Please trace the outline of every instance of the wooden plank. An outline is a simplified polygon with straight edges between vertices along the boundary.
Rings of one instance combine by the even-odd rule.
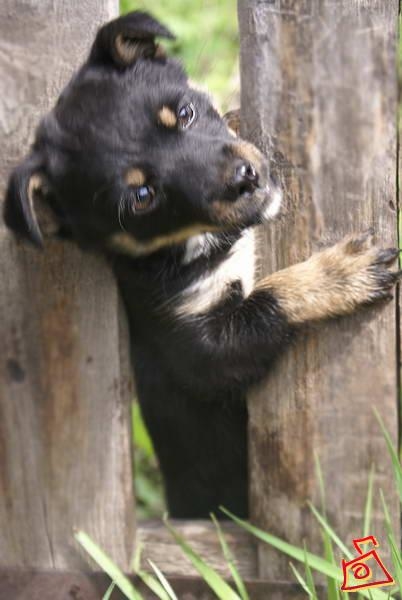
[[[0,597],[16,600],[76,600],[98,600],[105,594],[111,580],[104,574],[100,573],[59,572],[11,571],[4,572],[0,570]],[[201,578],[188,577],[169,577],[169,582],[180,600],[215,600],[216,596]],[[269,584],[269,600],[282,600],[282,594],[284,587],[294,600],[304,600],[306,594],[294,584],[284,584],[280,586],[273,586]],[[265,581],[245,581],[250,597],[254,600],[267,600],[268,585]],[[138,578],[130,577],[144,599],[154,600],[156,597]],[[125,600],[126,597],[115,587],[110,600]]]
[[[397,97],[396,64],[398,0],[337,0],[273,0],[266,2],[243,0],[239,3],[243,121],[243,133],[254,141],[270,156],[286,192],[287,212],[281,223],[266,227],[262,251],[265,274],[307,258],[310,253],[348,233],[374,227],[376,241],[386,246],[396,246],[396,129]],[[318,454],[327,484],[327,500],[329,520],[349,546],[352,537],[362,533],[362,513],[371,463],[376,464],[376,490],[383,489],[397,528],[400,522],[387,450],[372,408],[376,405],[395,441],[397,436],[397,414],[395,302],[391,302],[299,336],[298,344],[283,356],[264,385],[250,397],[250,432],[251,502],[254,521],[262,527],[300,546],[305,538],[310,549],[319,551],[320,536],[305,501],[320,502],[314,466],[314,450]],[[289,580],[288,558],[261,546],[259,553],[260,574],[271,580]],[[371,534],[378,535],[381,544],[386,545],[380,499],[376,493]]]
[[[43,254],[16,242],[1,224],[0,241],[0,561],[1,567],[80,568],[84,564],[73,541],[73,526],[84,528],[124,568],[128,568],[134,537],[134,524],[130,444],[129,402],[131,395],[127,345],[120,332],[117,290],[111,272],[100,258],[83,254],[71,245],[49,241]],[[2,141],[0,161],[0,186],[2,195],[9,171],[28,150],[39,116],[47,111],[73,71],[85,57],[98,25],[118,13],[118,0],[88,0],[84,3],[74,0],[4,0],[0,6],[0,122]]]
[[[137,540],[142,548],[142,565],[144,569],[149,569],[148,558],[161,568],[166,576],[194,576],[198,574],[186,557],[165,526],[157,521],[140,522],[137,531]],[[230,577],[230,572],[222,551],[215,527],[211,521],[194,521],[172,520],[171,524],[190,544],[194,551],[198,553],[219,573],[224,577]],[[232,523],[220,523],[225,537],[233,553],[237,568],[244,579],[254,579],[257,574],[257,551],[256,544],[252,537]]]

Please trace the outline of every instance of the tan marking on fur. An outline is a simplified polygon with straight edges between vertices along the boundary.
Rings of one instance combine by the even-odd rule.
[[[280,305],[285,312],[289,321],[294,324],[325,319],[332,316],[348,314],[355,310],[357,306],[369,300],[370,295],[379,287],[372,266],[379,250],[373,247],[368,249],[367,243],[358,238],[350,236],[334,246],[315,254],[308,260],[272,274],[257,283],[255,290],[267,289],[273,292]]]
[[[240,135],[240,109],[236,109],[226,113],[223,117],[223,119],[229,130],[232,134],[236,137]]]
[[[140,48],[143,42],[129,42],[124,38],[122,34],[117,34],[115,41],[115,45],[116,51],[119,57],[124,63],[129,64],[133,63],[137,57],[141,54]]]
[[[176,245],[182,243],[192,237],[201,233],[216,231],[220,229],[207,225],[197,224],[167,235],[154,238],[146,242],[139,241],[130,234],[126,232],[120,232],[112,235],[109,241],[109,247],[115,251],[135,257],[147,255],[152,253],[164,247]]]
[[[161,44],[157,44],[154,57],[158,59],[163,59],[167,57],[166,51],[164,47]]]
[[[175,128],[177,125],[177,118],[175,114],[169,107],[163,105],[162,109],[159,110],[158,115],[158,119],[160,123],[164,126],[168,128]]]
[[[141,169],[137,168],[133,168],[128,170],[125,176],[125,180],[127,184],[133,186],[138,187],[144,185],[146,181],[146,177],[144,173]]]
[[[37,227],[45,237],[53,235],[59,231],[59,223],[55,214],[46,201],[44,197],[48,191],[48,183],[46,178],[42,175],[38,173],[34,173],[30,178],[28,183],[27,192],[28,199],[33,220]]]
[[[36,194],[41,190],[43,183],[43,177],[39,174],[34,174],[30,177],[27,188],[27,193],[30,210],[36,228],[40,231],[40,227],[38,221],[36,211],[34,204],[35,193]]]
[[[239,141],[235,143],[231,144],[231,148],[234,155],[245,160],[249,162],[259,171],[261,168],[264,159],[262,154],[257,147],[250,143],[246,141],[239,139]]]
[[[44,185],[44,180],[42,175],[36,173],[31,176],[29,180],[28,185],[27,193],[30,204],[32,210],[34,209],[33,205],[33,201],[35,193],[39,192],[43,189]]]

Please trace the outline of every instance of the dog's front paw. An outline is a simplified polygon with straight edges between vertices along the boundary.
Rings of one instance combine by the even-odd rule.
[[[391,290],[401,275],[402,271],[391,271],[390,267],[396,260],[400,251],[395,248],[382,249],[372,245],[372,231],[359,235],[349,236],[337,244],[312,256],[309,260],[273,274],[258,285],[271,290],[291,323],[300,323],[324,319],[353,312],[357,307],[392,297]]]
[[[333,303],[332,314],[341,314],[353,311],[359,305],[371,303],[375,301],[392,297],[391,290],[401,275],[401,271],[391,271],[390,267],[397,259],[400,251],[396,248],[383,249],[372,245],[372,231],[370,230],[360,235],[348,236],[334,246],[312,257],[308,262],[317,263],[318,269],[322,271],[323,277],[323,283],[327,288],[327,294]]]

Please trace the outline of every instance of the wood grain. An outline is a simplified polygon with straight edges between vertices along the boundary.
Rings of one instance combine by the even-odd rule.
[[[161,568],[166,576],[181,576],[190,577],[198,574],[162,522],[155,521],[144,521],[139,524],[137,531],[137,540],[143,549],[141,555],[143,568],[149,570],[148,558]],[[172,520],[171,524],[180,535],[189,542],[193,550],[199,554],[220,574],[224,577],[230,577],[230,572],[220,544],[214,524],[210,521],[196,521]],[[248,580],[255,579],[257,574],[257,550],[255,540],[246,532],[231,522],[220,524],[226,540],[233,553],[236,566],[243,579]]]
[[[111,581],[105,573],[62,572],[56,571],[46,572],[27,570],[19,570],[15,572],[9,570],[2,572],[0,567],[0,597],[15,600],[97,600],[103,597]],[[200,577],[177,577],[168,578],[175,593],[180,600],[216,600],[217,596]],[[283,600],[283,585],[273,586],[261,581],[244,581],[251,600]],[[144,600],[155,600],[156,596],[138,577],[131,576],[132,581]],[[285,586],[287,592],[295,600],[304,600],[306,596],[304,591],[296,584],[289,584]],[[126,600],[126,596],[115,587],[110,600]],[[227,582],[233,586],[232,581]]]
[[[82,568],[84,563],[73,540],[73,527],[83,528],[124,568],[128,568],[134,540],[134,506],[132,490],[129,403],[132,394],[128,364],[127,342],[122,335],[117,291],[111,272],[101,259],[83,254],[71,244],[49,241],[43,254],[16,241],[1,224],[0,239],[0,567]],[[118,13],[118,0],[89,0],[85,2],[56,0],[4,0],[0,6],[0,128],[1,134],[0,191],[3,196],[8,173],[28,150],[37,121],[50,107],[75,68],[84,60],[98,25]]]
[[[287,209],[282,221],[266,228],[262,246],[264,274],[307,258],[311,252],[352,232],[374,227],[376,241],[387,247],[397,245],[396,184],[397,152],[396,118],[397,112],[396,50],[397,46],[398,2],[377,0],[273,0],[266,2],[242,0],[238,3],[241,38],[242,123],[244,135],[258,144],[271,160],[285,190]],[[300,335],[297,344],[279,360],[267,382],[250,397],[250,428],[251,506],[255,523],[289,541],[319,551],[321,539],[305,500],[320,503],[313,453],[317,452],[327,485],[327,512],[331,522],[349,547],[353,536],[362,534],[362,515],[371,464],[376,470],[373,522],[370,531],[386,546],[379,492],[382,487],[397,527],[400,522],[387,450],[372,408],[376,405],[395,442],[397,437],[397,379],[395,302],[391,302]],[[262,545],[259,550],[260,574],[273,581],[290,579],[288,559]]]

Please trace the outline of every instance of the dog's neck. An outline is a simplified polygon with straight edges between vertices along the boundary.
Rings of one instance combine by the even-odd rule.
[[[185,263],[189,260],[189,265],[194,264],[202,257],[204,264],[204,270],[201,275],[193,279],[191,283],[182,289],[180,295],[176,300],[173,312],[179,318],[191,318],[206,314],[212,309],[227,299],[234,289],[244,297],[249,295],[253,289],[255,268],[255,241],[253,229],[247,229],[237,236],[225,250],[218,246],[219,241],[215,239],[204,239],[191,241],[187,246],[183,261]],[[214,254],[218,259],[213,265],[211,259]]]
[[[224,238],[223,234],[211,233],[204,233],[192,237],[187,240],[184,245],[184,252],[182,260],[183,265],[189,264],[201,257],[208,258],[215,251],[229,250],[229,248],[224,248]],[[235,242],[235,240],[231,238],[231,244]]]
[[[116,255],[114,260],[117,277],[124,296],[129,291],[130,303],[137,303],[151,312],[166,308],[174,318],[192,317],[205,313],[220,302],[230,290],[233,283],[240,285],[245,296],[249,294],[254,282],[255,252],[254,229],[248,229],[242,232],[230,233],[206,233],[191,237],[184,243],[165,248],[148,256],[134,257]]]

